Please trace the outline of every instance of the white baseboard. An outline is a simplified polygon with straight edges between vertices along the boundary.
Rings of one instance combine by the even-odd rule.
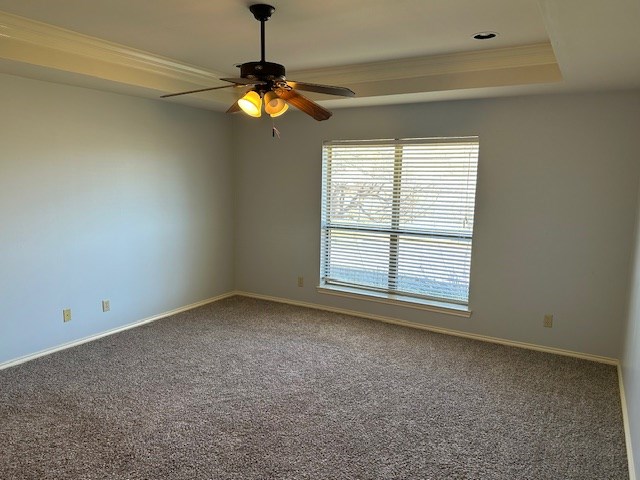
[[[69,342],[31,354],[7,361],[0,364],[0,370],[18,365],[35,359],[43,356],[96,340],[100,338],[127,330],[170,316],[227,298],[235,295],[235,292],[229,292],[224,294],[181,307],[122,326],[80,339]]]
[[[628,410],[625,393],[624,385],[624,381],[621,364],[617,365],[621,402],[626,447],[629,469],[629,480],[636,480],[635,466],[632,446],[631,441],[631,434],[628,414]]]
[[[538,351],[577,358],[612,365],[618,365],[618,359],[562,349],[515,341],[438,327],[428,325],[394,318],[323,305],[299,301],[242,291],[234,291],[236,295],[282,303],[338,313],[379,321],[392,324],[466,338],[492,343]]]
[[[234,296],[241,296],[265,300],[343,314],[414,328],[445,334],[499,344],[561,355],[593,361],[617,366],[619,363],[618,359],[567,350],[487,336],[449,329],[383,316],[318,304],[265,295],[243,291],[232,291],[221,295],[207,299],[150,317],[97,334],[1,363],[0,370],[13,366],[62,350],[85,343],[160,319]]]

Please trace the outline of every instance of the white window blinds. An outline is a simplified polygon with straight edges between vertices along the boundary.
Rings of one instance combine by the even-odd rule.
[[[466,305],[468,301],[470,265],[479,143],[476,137],[366,141],[332,141],[323,143],[323,162],[321,256],[321,285],[352,288]]]

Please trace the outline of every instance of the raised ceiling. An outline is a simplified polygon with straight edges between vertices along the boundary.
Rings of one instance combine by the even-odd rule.
[[[640,87],[640,3],[636,0],[434,0],[334,0],[316,1],[272,0],[277,12],[267,23],[267,60],[285,64],[289,79],[345,85],[355,90],[359,98],[326,100],[331,107],[527,93]],[[237,76],[237,63],[259,59],[259,24],[247,9],[251,1],[229,0],[56,0],[0,0],[0,70],[8,73],[150,97],[177,90],[220,85],[219,76]],[[238,95],[234,88],[171,100],[214,109],[223,109]],[[485,41],[473,40],[472,34],[482,31],[499,31],[499,37]]]

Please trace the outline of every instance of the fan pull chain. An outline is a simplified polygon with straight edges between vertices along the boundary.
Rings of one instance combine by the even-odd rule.
[[[275,125],[275,122],[272,117],[272,137],[274,138],[277,136],[278,139],[280,139],[280,132]]]

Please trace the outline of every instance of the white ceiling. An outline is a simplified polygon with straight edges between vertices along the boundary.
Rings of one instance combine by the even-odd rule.
[[[640,0],[347,0],[272,0],[277,11],[266,24],[267,60],[285,64],[290,79],[351,86],[359,98],[329,100],[323,103],[332,107],[545,92],[639,88],[640,80]],[[259,60],[259,25],[247,8],[251,0],[0,0],[0,70],[8,73],[150,97],[177,90],[220,85],[219,76],[238,76],[237,63]],[[222,110],[238,94],[231,89],[172,100]],[[482,42],[471,38],[474,33],[486,30],[499,32],[498,38]],[[145,63],[154,63],[155,73],[140,62],[143,54]],[[111,55],[117,46],[119,58]]]
[[[284,64],[292,70],[342,65],[499,47],[547,42],[547,35],[536,0],[322,0],[273,0],[276,11],[266,24],[267,59]],[[15,14],[220,72],[235,73],[234,64],[259,59],[260,24],[247,9],[247,5],[258,2],[239,0],[55,0],[0,0],[0,9]],[[498,30],[502,35],[488,45],[471,38],[472,34],[484,30]]]

